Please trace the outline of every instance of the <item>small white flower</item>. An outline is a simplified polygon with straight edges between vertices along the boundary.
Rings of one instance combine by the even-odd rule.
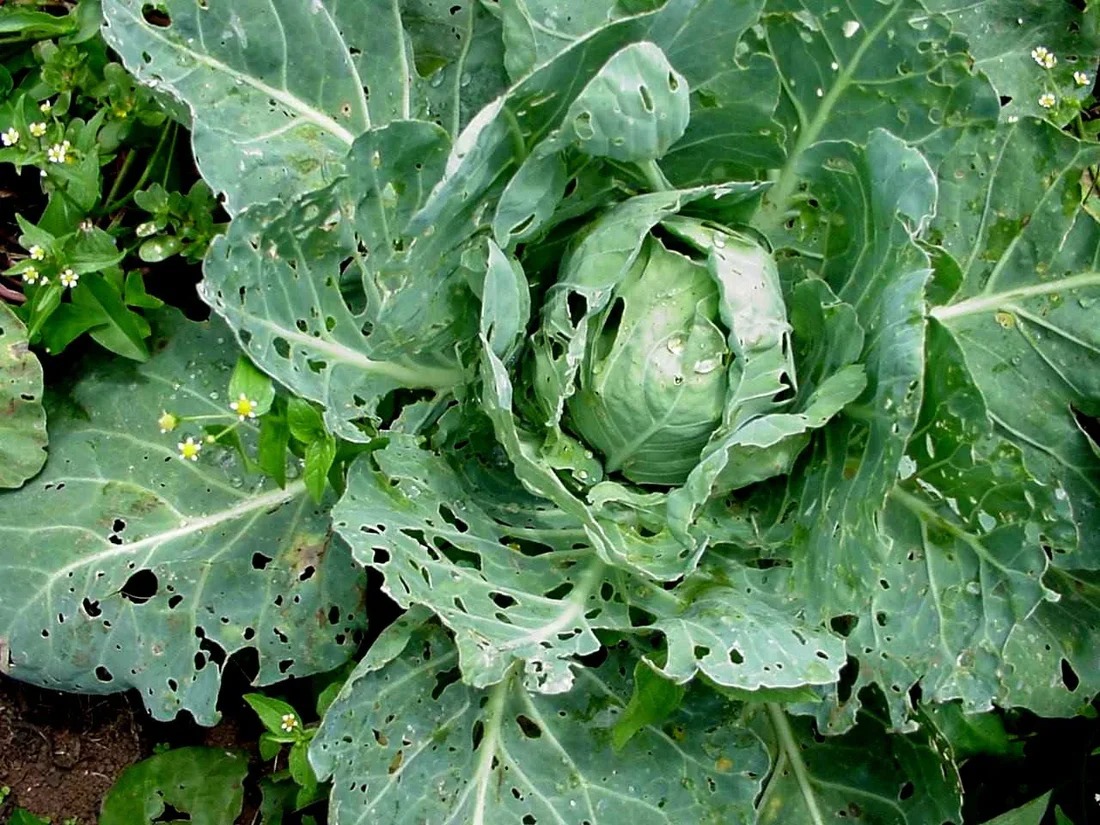
[[[52,101],[46,100],[39,105],[39,108],[42,113],[47,114],[51,112],[53,105]]]
[[[60,274],[60,281],[63,287],[70,288],[70,289],[76,286],[79,279],[79,274],[75,273],[71,268],[67,268]]]
[[[38,245],[32,245],[28,250],[29,255],[32,260],[40,261],[45,259],[45,250]]]
[[[297,718],[294,714],[283,714],[281,718],[281,723],[280,728],[287,733],[291,733],[299,726],[299,722]]]
[[[18,143],[20,136],[19,132],[13,127],[10,127],[0,135],[0,142],[2,142],[5,147],[10,147],[15,145]]]
[[[39,138],[46,134],[47,128],[46,122],[34,122],[28,125],[28,130],[33,137]]]
[[[229,405],[232,411],[237,413],[239,420],[243,421],[247,418],[253,419],[256,418],[256,411],[257,403],[249,398],[242,392],[236,401],[231,402]]]
[[[1054,107],[1057,101],[1055,95],[1049,92],[1041,94],[1038,99],[1038,103],[1042,108],[1049,109]]]
[[[48,160],[53,163],[66,163],[69,159],[69,152],[71,145],[67,139],[48,148],[47,153]]]
[[[22,274],[23,281],[29,284],[33,284],[38,281],[40,274],[38,269],[32,266],[24,270]]]
[[[189,436],[184,442],[180,442],[176,445],[183,460],[197,461],[199,453],[202,448],[202,443],[195,441],[193,437]]]
[[[1047,69],[1051,69],[1057,64],[1057,57],[1044,46],[1038,46],[1031,51],[1031,57],[1040,66]]]
[[[1078,86],[1089,86],[1090,80],[1087,74],[1081,71],[1075,71],[1073,74],[1073,79]]]

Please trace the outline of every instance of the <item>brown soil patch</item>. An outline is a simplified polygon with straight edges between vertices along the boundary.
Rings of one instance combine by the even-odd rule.
[[[252,712],[239,699],[231,703],[232,712],[215,728],[202,728],[184,717],[168,724],[152,721],[134,693],[99,696],[76,695],[42,689],[0,676],[0,786],[8,786],[11,792],[0,806],[0,822],[6,822],[14,809],[21,806],[37,816],[49,818],[58,825],[75,816],[80,825],[96,825],[103,797],[128,766],[153,754],[154,745],[165,744],[174,747],[197,745],[243,750],[254,758],[252,775],[246,782],[245,806],[237,822],[249,825],[256,821],[258,796],[255,746],[260,730]]]
[[[0,681],[0,784],[12,790],[0,812],[3,821],[14,807],[21,806],[39,816],[50,817],[55,824],[76,816],[81,825],[96,823],[102,797],[126,767],[146,755],[131,702],[126,695],[98,696],[79,696],[36,689],[5,678]]]

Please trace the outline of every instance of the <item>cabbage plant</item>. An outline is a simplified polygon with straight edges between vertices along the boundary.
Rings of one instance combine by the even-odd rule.
[[[1093,11],[1044,2],[1020,17],[1007,0],[960,7],[935,0],[794,4],[778,0],[509,0],[505,2],[219,2],[104,0],[105,36],[138,79],[187,110],[198,167],[233,219],[206,255],[201,294],[215,315],[206,324],[163,318],[159,354],[140,367],[92,365],[51,420],[50,457],[41,475],[0,499],[0,528],[8,537],[0,626],[11,675],[68,690],[138,689],[159,718],[184,710],[209,723],[225,656],[255,650],[258,684],[329,668],[347,658],[382,592],[403,611],[364,651],[311,744],[311,765],[332,783],[329,822],[790,822],[961,823],[966,724],[1000,726],[996,708],[1072,717],[1100,690],[1098,607],[1100,476],[1095,192],[1096,143],[1064,129],[1088,103],[1098,55]],[[199,447],[157,431],[160,412],[204,415],[233,402],[245,456],[258,449],[264,476],[231,449]],[[74,501],[48,535],[34,521]]]

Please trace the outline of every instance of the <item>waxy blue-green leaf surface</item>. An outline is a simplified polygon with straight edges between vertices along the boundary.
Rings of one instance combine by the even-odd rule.
[[[156,571],[158,595],[139,605],[128,573],[37,590],[17,565],[18,599],[0,599],[0,636],[18,670],[87,627],[102,635],[94,659],[48,658],[37,681],[84,689],[191,690],[152,708],[210,708],[215,666],[205,658],[256,645],[265,679],[285,661],[263,645],[308,645],[316,662],[335,659],[360,613],[304,592],[321,579],[352,592],[352,559],[341,557],[336,580],[321,576],[347,548],[407,613],[371,647],[322,724],[311,759],[333,782],[330,822],[349,823],[859,822],[934,825],[962,822],[956,743],[944,741],[917,700],[972,714],[1019,706],[1053,717],[1082,712],[1100,689],[1100,460],[1096,424],[1100,417],[1100,239],[1092,205],[1100,149],[1060,131],[1095,80],[1096,9],[1067,1],[935,0],[605,0],[216,2],[105,0],[108,37],[129,67],[190,109],[198,164],[235,217],[206,260],[202,293],[257,367],[293,396],[273,403],[265,459],[291,434],[326,450],[307,464],[314,493],[331,480],[342,498],[313,509],[292,464],[285,490],[263,485],[234,498],[230,459],[207,446],[197,464],[179,462],[167,434],[156,467],[163,501],[195,520],[220,519],[235,567],[207,563],[200,583],[184,577],[181,527],[142,564]],[[694,414],[658,445],[676,471],[655,461],[639,476],[624,449],[670,420],[645,383],[678,321],[695,334],[687,367],[720,355],[721,402],[703,410],[717,381],[678,384]],[[647,243],[695,258],[715,282],[680,299],[616,294]],[[113,560],[150,516],[126,516],[124,530],[90,504],[70,509]],[[286,572],[291,507],[326,543],[325,565]],[[614,365],[617,334],[644,353],[586,414],[597,366]],[[215,611],[181,624],[182,647],[160,645],[160,623],[125,619],[186,609]],[[61,444],[69,459],[86,478],[120,452],[133,484],[129,446],[80,451]],[[127,398],[126,414],[154,420],[164,402]],[[101,426],[60,411],[61,439]],[[0,533],[27,531],[21,491]],[[152,456],[143,429],[118,412],[138,453]],[[301,605],[272,598],[271,580],[302,594]],[[194,411],[219,402],[200,376]],[[748,253],[716,252],[716,240],[738,237]],[[170,349],[127,375],[156,375]],[[1049,72],[1031,52],[1042,45],[1057,58]],[[208,479],[199,491],[179,485],[180,473]],[[289,609],[302,617],[289,629],[272,616]],[[185,601],[161,607],[170,580]],[[232,611],[204,597],[233,592]],[[339,478],[350,447],[365,450]],[[121,632],[143,635],[110,652]]]
[[[1002,116],[1009,121],[1022,116],[1045,116],[1049,111],[1039,104],[1040,95],[1052,92],[1056,98],[1080,101],[1089,93],[1095,80],[1100,46],[1095,28],[1083,7],[1065,0],[924,0],[929,12],[947,16],[955,32],[965,36],[976,67],[987,75],[1003,101]],[[1048,69],[1049,59],[1042,54],[1032,55],[1037,49],[1045,49],[1055,60]],[[1085,83],[1078,83],[1073,76],[1076,71],[1086,74]]]
[[[347,179],[295,202],[289,209],[278,203],[252,209],[233,222],[228,235],[217,238],[205,262],[204,298],[225,318],[256,365],[300,395],[324,405],[327,426],[337,435],[356,442],[368,438],[360,425],[370,420],[381,397],[398,386],[449,391],[464,380],[455,349],[473,320],[461,317],[467,308],[461,261],[443,227],[411,238],[407,225],[441,175],[450,141],[440,127],[420,121],[402,121],[363,134],[350,155],[355,171]],[[435,273],[429,283],[421,266]]]
[[[614,652],[603,666],[583,669],[570,693],[551,697],[527,694],[513,674],[488,691],[474,690],[449,678],[459,659],[444,633],[429,626],[410,635],[407,628],[397,628],[400,639],[384,640],[378,657],[368,654],[335,700],[312,746],[310,756],[320,775],[333,778],[329,818],[333,825],[378,821],[401,825],[425,822],[483,824],[527,821],[598,825],[633,822],[661,825],[680,823],[751,823],[754,799],[767,768],[767,756],[757,736],[738,724],[730,704],[703,688],[690,691],[682,708],[659,725],[644,726],[620,751],[613,748],[613,732],[631,696],[631,659]]]
[[[826,428],[803,475],[795,474],[795,504],[800,514],[791,534],[793,547],[798,547],[798,562],[794,569],[795,591],[810,595],[809,616],[825,622],[838,615],[857,615],[868,629],[873,625],[873,603],[891,547],[878,530],[877,516],[894,484],[908,437],[917,421],[924,367],[923,293],[930,271],[927,258],[911,238],[926,225],[935,209],[936,182],[923,156],[891,135],[876,130],[865,151],[845,142],[822,143],[802,157],[801,171],[824,210],[835,213],[818,275],[826,279],[837,296],[853,305],[867,336],[863,356],[869,385],[855,405],[866,410],[859,418],[847,417]],[[803,265],[816,270],[816,261],[805,258]]]
[[[368,129],[409,118],[435,119],[452,130],[504,87],[499,45],[499,24],[477,2],[449,3],[436,0],[363,0],[351,3],[334,0],[247,0],[231,3],[170,0],[154,7],[139,0],[105,0],[105,36],[137,78],[183,102],[189,111],[196,160],[208,184],[226,194],[226,207],[233,215],[250,205],[306,192],[336,178],[344,169],[344,157],[356,137]]]
[[[773,0],[766,5],[764,49],[775,61],[784,93],[776,118],[786,125],[787,159],[779,173],[766,214],[767,230],[778,231],[797,191],[803,155],[819,141],[845,139],[863,144],[874,129],[883,129],[907,141],[917,141],[934,166],[965,129],[990,128],[1001,110],[996,96],[986,80],[974,72],[962,38],[952,36],[948,19],[929,15],[918,0],[850,0],[828,5],[802,0]]]
[[[888,719],[872,711],[862,711],[855,729],[843,735],[823,738],[816,734],[808,720],[778,718],[772,705],[768,726],[758,719],[753,727],[762,731],[772,750],[774,772],[759,802],[757,825],[786,825],[790,823],[838,821],[863,825],[921,825],[962,822],[961,781],[956,767],[942,758],[947,745],[933,728],[904,735],[888,733]]]
[[[333,512],[335,530],[350,543],[355,559],[383,572],[385,589],[402,607],[420,603],[432,609],[455,634],[464,680],[479,688],[500,682],[516,661],[524,663],[525,680],[531,689],[555,694],[568,690],[573,683],[572,656],[594,653],[601,646],[593,631],[597,628],[629,629],[624,603],[599,595],[605,566],[584,543],[582,531],[543,534],[543,541],[552,542],[553,552],[527,557],[513,542],[531,535],[530,530],[496,522],[471,498],[462,478],[439,457],[417,447],[411,438],[394,436],[387,447],[359,460],[350,473],[347,492]]]
[[[935,238],[959,263],[962,280],[948,301],[931,312],[956,337],[999,433],[1023,450],[1030,471],[1057,496],[1068,501],[1079,540],[1055,540],[1055,563],[1066,568],[1100,569],[1100,458],[1075,415],[1100,416],[1100,326],[1095,322],[1100,300],[1100,225],[1082,206],[1085,167],[1100,161],[1100,149],[1080,143],[1046,124],[1023,120],[961,142],[945,163],[942,206],[933,227]]]
[[[178,456],[177,443],[196,431],[187,425],[162,435],[156,422],[166,407],[178,415],[208,415],[228,411],[227,385],[236,354],[225,327],[163,315],[156,338],[157,355],[141,366],[117,360],[87,360],[67,402],[50,415],[53,450],[44,470],[22,490],[0,493],[0,630],[7,674],[50,688],[101,694],[136,687],[152,716],[166,720],[187,709],[200,723],[213,724],[221,672],[228,656],[250,648],[258,655],[257,685],[329,669],[345,661],[363,624],[362,579],[343,544],[330,533],[327,511],[310,503],[300,480],[281,489],[247,474],[239,459],[225,448],[204,445],[198,461],[185,461]]]

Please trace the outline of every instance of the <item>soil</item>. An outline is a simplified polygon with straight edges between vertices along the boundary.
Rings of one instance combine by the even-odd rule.
[[[0,822],[5,822],[17,806],[59,824],[75,817],[80,825],[96,825],[102,799],[121,773],[131,764],[152,755],[154,746],[164,742],[174,747],[196,745],[245,750],[256,760],[255,748],[260,729],[241,708],[240,714],[229,715],[215,728],[202,728],[188,721],[165,723],[152,721],[133,693],[98,696],[76,695],[44,690],[0,676],[0,785],[11,789],[0,808]],[[246,786],[245,810],[235,822],[246,825],[257,821],[258,792],[254,785]]]

